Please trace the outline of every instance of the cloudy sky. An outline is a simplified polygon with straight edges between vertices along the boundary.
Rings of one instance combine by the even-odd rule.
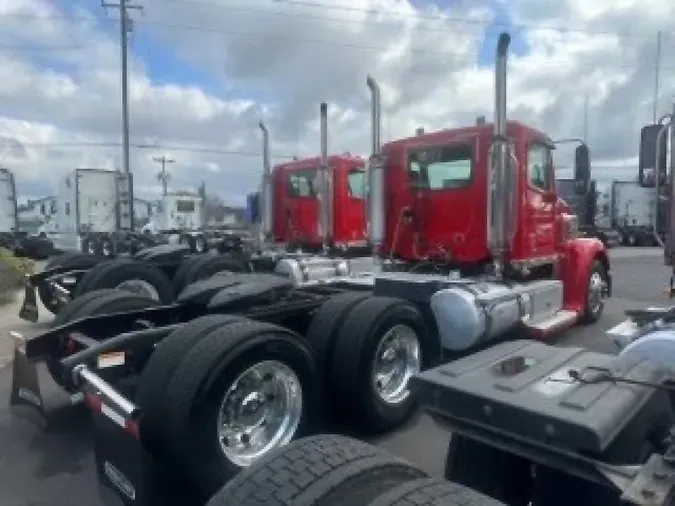
[[[170,167],[173,187],[197,186],[202,179],[229,203],[238,204],[255,188],[261,171],[260,138],[257,123],[261,118],[269,125],[274,160],[318,153],[318,106],[322,99],[330,103],[329,139],[331,152],[367,153],[369,128],[367,74],[371,73],[382,84],[385,140],[412,134],[419,125],[429,131],[472,122],[479,115],[493,116],[493,52],[499,32],[508,30],[514,38],[508,87],[510,117],[533,124],[555,138],[587,135],[598,179],[634,178],[640,126],[652,119],[657,32],[675,17],[675,3],[655,0],[382,0],[136,0],[145,11],[130,10],[134,28],[130,41],[131,162],[139,193],[148,196],[159,191],[153,157],[166,154],[176,160]],[[58,179],[75,167],[120,167],[121,149],[119,10],[104,11],[98,0],[0,0],[0,165],[14,170],[22,195],[39,196],[51,193]],[[666,112],[675,97],[675,36],[664,33],[658,113]],[[556,163],[562,168],[571,164],[571,150],[559,150]],[[584,97],[588,97],[588,122],[584,129]]]

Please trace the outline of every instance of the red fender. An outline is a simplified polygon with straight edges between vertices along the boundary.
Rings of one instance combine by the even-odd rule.
[[[578,238],[567,242],[561,247],[562,258],[560,264],[559,276],[563,283],[564,290],[563,301],[563,309],[572,310],[579,313],[583,312],[586,306],[588,294],[587,288],[592,264],[597,260],[603,264],[609,276],[610,264],[606,249],[601,241],[596,238]]]

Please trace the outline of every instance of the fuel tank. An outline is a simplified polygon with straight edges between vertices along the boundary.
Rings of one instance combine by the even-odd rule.
[[[276,265],[275,272],[288,277],[292,281],[294,285],[299,286],[309,282],[321,280],[333,277],[340,277],[349,275],[349,268],[347,260],[343,259],[312,256],[305,257],[292,257],[280,259]]]
[[[437,290],[430,298],[430,305],[438,327],[441,343],[444,349],[452,351],[463,351],[496,339],[517,328],[526,322],[549,317],[559,310],[562,302],[562,284],[556,280],[542,280],[519,284],[506,284],[495,281],[458,282],[453,286]]]

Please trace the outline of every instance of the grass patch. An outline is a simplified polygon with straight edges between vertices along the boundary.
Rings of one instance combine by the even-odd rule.
[[[17,290],[24,286],[24,282],[26,274],[33,274],[35,271],[35,262],[31,260],[14,256],[12,252],[4,248],[0,248],[0,305],[4,305],[12,301]]]

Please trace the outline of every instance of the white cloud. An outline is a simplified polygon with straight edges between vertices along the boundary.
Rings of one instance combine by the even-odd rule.
[[[175,186],[197,186],[202,178],[227,201],[238,204],[257,184],[261,166],[258,120],[262,118],[270,128],[274,158],[318,153],[318,104],[324,100],[330,103],[329,143],[332,151],[367,153],[369,128],[367,73],[375,76],[383,87],[385,139],[410,135],[421,125],[428,131],[471,122],[479,115],[493,116],[493,69],[476,63],[485,38],[491,55],[499,27],[488,26],[500,10],[512,15],[517,25],[514,34],[529,46],[524,55],[512,55],[509,76],[509,114],[557,137],[582,136],[584,96],[589,95],[588,133],[599,179],[634,178],[639,127],[651,119],[655,32],[675,11],[668,2],[619,0],[596,5],[578,0],[534,0],[453,2],[450,8],[402,0],[355,0],[340,2],[249,0],[144,0],[145,16],[130,12],[135,21],[130,62],[130,94],[132,161],[138,192],[158,191],[156,155],[166,154],[177,161],[170,166]],[[12,168],[27,192],[48,191],[66,171],[80,166],[119,167],[120,155],[120,143],[120,86],[117,11],[105,15],[89,2],[45,0],[14,0],[0,3],[0,164]],[[663,62],[660,109],[666,108],[675,91],[675,71]],[[560,167],[570,165],[570,150],[560,149]],[[674,41],[664,35],[664,48]],[[57,6],[74,4],[66,11]]]

